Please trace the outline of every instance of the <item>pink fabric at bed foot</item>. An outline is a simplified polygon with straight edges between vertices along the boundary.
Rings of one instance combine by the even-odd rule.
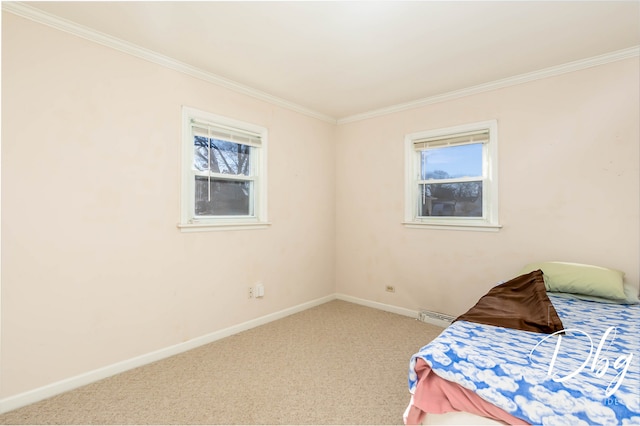
[[[415,370],[419,378],[418,384],[412,399],[412,403],[405,413],[405,424],[410,425],[420,424],[426,413],[441,414],[454,411],[462,411],[497,420],[512,425],[528,425],[528,423],[516,417],[486,401],[473,392],[455,383],[446,380],[433,373],[429,365],[423,359],[417,359]]]

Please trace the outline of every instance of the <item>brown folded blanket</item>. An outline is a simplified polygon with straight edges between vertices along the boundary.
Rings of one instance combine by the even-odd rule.
[[[550,334],[565,329],[556,311],[547,295],[542,270],[537,270],[527,274],[519,276],[509,281],[492,288],[486,295],[482,296],[473,307],[454,321],[462,320],[496,326],[534,332]]]

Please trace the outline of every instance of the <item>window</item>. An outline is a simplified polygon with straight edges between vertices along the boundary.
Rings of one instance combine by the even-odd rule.
[[[266,226],[266,154],[267,132],[265,128],[196,110],[183,106],[182,177],[182,204],[180,229],[185,230],[208,230]]]
[[[494,120],[485,122],[427,131],[407,135],[405,139],[406,165],[405,200],[405,224],[411,226],[465,229],[469,228],[486,229],[498,229],[497,156],[497,122]]]

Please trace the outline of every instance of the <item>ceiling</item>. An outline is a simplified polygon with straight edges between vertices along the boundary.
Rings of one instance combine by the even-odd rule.
[[[326,116],[339,119],[436,96],[637,46],[640,42],[640,1],[470,1],[279,1],[119,2],[28,2],[30,6],[169,57],[207,73],[300,106]]]

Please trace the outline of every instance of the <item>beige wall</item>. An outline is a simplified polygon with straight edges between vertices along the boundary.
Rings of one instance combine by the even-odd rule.
[[[510,278],[525,262],[552,259],[598,264],[625,270],[630,281],[638,283],[639,185],[638,58],[465,98],[337,126],[284,109],[5,13],[2,28],[2,322],[0,399],[5,398],[339,292],[350,296],[410,309],[425,308],[458,315],[498,280]],[[195,233],[179,233],[180,108],[182,104],[269,128],[269,218],[273,225],[266,230]],[[499,125],[501,232],[416,230],[403,228],[403,137],[407,133],[497,118]],[[247,287],[261,280],[267,288],[264,300],[247,300]],[[395,285],[396,293],[385,293],[384,285]]]
[[[0,399],[197,337],[334,293],[334,125],[259,101],[7,13],[3,15],[2,60],[2,323]],[[181,108],[182,104],[269,128],[269,230],[181,233],[176,226],[179,220]],[[248,286],[262,280],[266,293],[263,300],[248,300]]]
[[[485,93],[339,126],[336,168],[337,247],[336,290],[360,298],[411,309],[424,308],[453,315],[461,314],[498,281],[512,278],[524,264],[535,261],[558,260],[601,265],[626,271],[628,281],[638,286],[639,260],[639,102],[639,66],[636,58]],[[503,227],[499,232],[479,232],[403,228],[403,136],[408,133],[480,121],[498,119],[500,221]],[[385,285],[395,285],[396,293],[384,292]]]

